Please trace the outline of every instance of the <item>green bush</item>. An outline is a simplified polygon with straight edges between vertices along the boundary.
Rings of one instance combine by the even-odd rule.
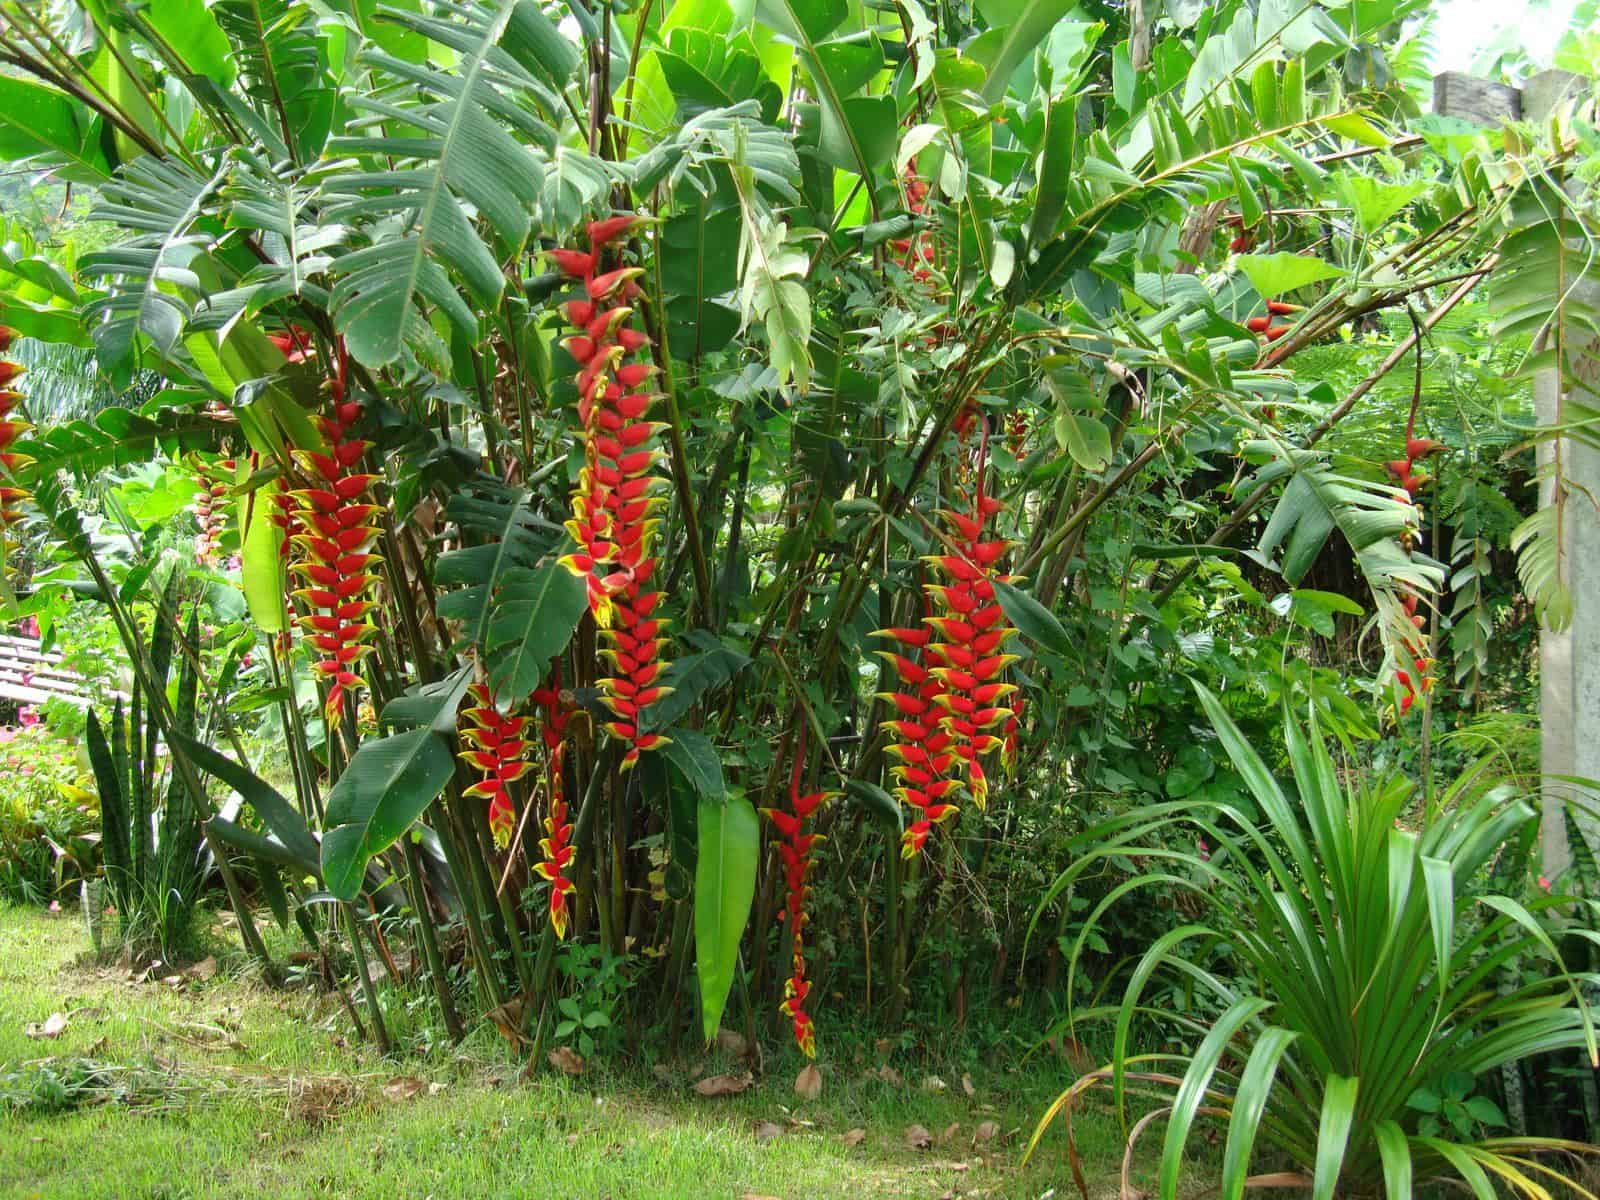
[[[99,808],[94,792],[86,788],[75,745],[51,732],[44,724],[0,729],[0,772],[7,782],[0,794],[0,900],[28,904],[67,903],[79,878],[96,873],[99,861]]]
[[[1052,898],[1115,859],[1142,859],[1145,869],[1109,892],[1084,923],[1070,960],[1074,968],[1088,934],[1121,897],[1155,886],[1186,889],[1194,918],[1154,941],[1140,957],[1120,1002],[1075,1016],[1112,1018],[1116,1031],[1111,1065],[1080,1077],[1045,1114],[1033,1139],[1087,1092],[1109,1085],[1120,1116],[1131,1094],[1153,1099],[1158,1106],[1131,1127],[1130,1141],[1162,1118],[1166,1129],[1159,1188],[1163,1200],[1176,1198],[1191,1130],[1201,1120],[1225,1126],[1221,1195],[1237,1200],[1260,1167],[1287,1170],[1319,1200],[1341,1195],[1411,1197],[1413,1184],[1453,1181],[1490,1200],[1496,1182],[1528,1198],[1547,1196],[1539,1178],[1559,1175],[1537,1155],[1594,1153],[1594,1147],[1552,1138],[1493,1135],[1504,1120],[1497,1106],[1475,1094],[1475,1079],[1533,1055],[1580,1047],[1596,1062],[1593,1012],[1580,995],[1586,977],[1568,972],[1547,929],[1564,912],[1591,910],[1591,903],[1542,893],[1524,903],[1490,889],[1506,872],[1492,871],[1509,848],[1524,848],[1535,824],[1535,810],[1485,770],[1470,770],[1449,790],[1421,830],[1405,827],[1413,793],[1409,780],[1394,775],[1354,788],[1343,781],[1314,726],[1309,739],[1290,718],[1284,728],[1296,799],[1291,799],[1211,693],[1200,688],[1200,701],[1263,814],[1259,821],[1224,802],[1156,804],[1110,820],[1084,836],[1085,851],[1051,888]],[[1221,1013],[1206,1021],[1151,1004],[1146,987],[1158,974],[1184,977]],[[1173,1027],[1190,1049],[1182,1053],[1130,1054],[1130,1034],[1136,1015]],[[1221,949],[1231,970],[1211,971],[1206,958]],[[1209,852],[1176,848],[1181,834]],[[1549,965],[1543,973],[1518,970],[1535,962]]]

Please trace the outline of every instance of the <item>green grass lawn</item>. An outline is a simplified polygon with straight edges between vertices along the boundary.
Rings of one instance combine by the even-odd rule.
[[[742,1095],[707,1100],[690,1090],[697,1069],[724,1070],[729,1063],[683,1062],[661,1072],[567,1078],[545,1069],[525,1078],[489,1025],[472,1032],[463,1045],[387,1061],[354,1040],[338,1000],[304,989],[270,990],[252,981],[242,962],[224,951],[215,975],[172,982],[131,979],[129,970],[81,965],[86,936],[76,918],[0,908],[0,1196],[27,1198],[345,1197],[350,1198],[495,1197],[674,1198],[1036,1197],[1074,1194],[1062,1136],[1055,1134],[1025,1168],[1018,1161],[1037,1115],[1070,1075],[1053,1061],[974,1075],[969,1097],[956,1070],[941,1094],[923,1086],[930,1067],[896,1063],[903,1079],[867,1075],[874,1062],[821,1060],[823,1095],[807,1102],[792,1089],[798,1060],[785,1055]],[[99,1069],[94,1101],[58,1111],[6,1111],[5,1096],[38,1095],[40,1081],[69,1076],[87,1061]],[[1093,1113],[1077,1130],[1096,1194],[1114,1195],[1121,1141],[1108,1117]],[[27,1036],[57,1013],[68,1017],[55,1038]],[[933,1135],[926,1150],[906,1144],[913,1124]],[[404,1023],[404,995],[394,995],[394,1021]],[[975,1141],[987,1121],[999,1135]],[[103,1099],[116,1088],[134,1099]]]

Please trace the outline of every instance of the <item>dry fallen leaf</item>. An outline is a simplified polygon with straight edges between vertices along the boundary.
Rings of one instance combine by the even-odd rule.
[[[976,1096],[976,1088],[971,1078],[970,1074],[963,1074],[961,1081],[962,1088],[965,1095],[970,1098]]]
[[[752,1074],[747,1071],[740,1074],[720,1074],[705,1078],[696,1083],[693,1089],[697,1094],[707,1097],[718,1097],[738,1094],[748,1089],[754,1081]]]
[[[883,1064],[877,1073],[879,1078],[888,1083],[899,1086],[903,1081],[901,1076],[898,1071],[886,1064]]]
[[[715,1037],[715,1045],[718,1050],[737,1057],[742,1057],[748,1052],[748,1044],[745,1038],[736,1031],[720,1028]]]
[[[171,974],[160,979],[162,985],[175,989],[181,988],[185,981],[183,975],[179,974]]]
[[[905,1129],[904,1140],[908,1148],[922,1150],[930,1148],[932,1144],[932,1136],[927,1129],[920,1125],[914,1124]]]
[[[946,1144],[953,1140],[960,1127],[959,1122],[953,1122],[940,1133],[938,1140],[941,1144]]]
[[[841,1135],[840,1140],[847,1147],[853,1147],[861,1143],[866,1138],[866,1130],[863,1128],[854,1128]]]
[[[548,1061],[550,1065],[568,1076],[579,1076],[584,1070],[584,1060],[570,1046],[556,1046],[548,1053]]]
[[[785,1132],[783,1127],[774,1122],[764,1121],[757,1126],[755,1137],[758,1142],[768,1142],[782,1136]]]
[[[794,1090],[801,1097],[808,1100],[815,1100],[819,1098],[822,1088],[822,1078],[819,1068],[814,1064],[809,1064],[800,1071],[794,1083]]]
[[[199,981],[209,980],[217,974],[217,963],[214,956],[208,956],[188,967],[184,973],[191,979]]]
[[[780,1198],[763,1194],[751,1193],[744,1193],[739,1200],[778,1200]]]
[[[424,1080],[413,1076],[397,1076],[388,1080],[382,1087],[383,1095],[391,1101],[405,1101],[413,1098],[422,1092],[427,1086]]]
[[[25,1029],[26,1036],[32,1039],[53,1039],[59,1037],[66,1029],[69,1018],[63,1013],[57,1012],[51,1014],[42,1024],[36,1023],[29,1023]]]
[[[946,1083],[938,1076],[930,1075],[925,1077],[922,1083],[922,1090],[933,1093],[941,1093],[945,1091],[947,1087]]]
[[[976,1129],[974,1135],[974,1144],[991,1141],[1000,1134],[1000,1128],[997,1122],[991,1121],[984,1121]]]

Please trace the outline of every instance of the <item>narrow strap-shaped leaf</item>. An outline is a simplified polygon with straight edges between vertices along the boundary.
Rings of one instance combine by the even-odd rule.
[[[103,856],[109,872],[114,871],[126,876],[129,855],[127,815],[122,790],[122,781],[111,747],[108,743],[96,713],[90,709],[86,729],[87,749],[98,792],[101,815]],[[113,718],[120,719],[120,703]]]
[[[320,849],[303,818],[278,792],[248,769],[201,742],[178,733],[174,738],[174,749],[187,755],[195,766],[228,785],[248,803],[266,827],[296,858],[314,863],[319,859]]]
[[[1236,1092],[1223,1159],[1221,1200],[1240,1200],[1244,1192],[1255,1137],[1281,1061],[1299,1034],[1279,1027],[1269,1027],[1256,1042],[1247,1061]]]
[[[1388,1200],[1411,1200],[1413,1167],[1412,1160],[1406,1136],[1400,1126],[1390,1119],[1376,1123],[1374,1133],[1381,1157]]]
[[[1193,1055],[1169,1115],[1160,1171],[1160,1194],[1164,1200],[1176,1200],[1188,1134],[1220,1059],[1231,1044],[1234,1037],[1248,1022],[1269,1006],[1268,1001],[1255,997],[1242,997],[1222,1013]]]
[[[1359,1079],[1330,1073],[1326,1081],[1314,1171],[1312,1200],[1332,1200],[1343,1168],[1346,1149],[1354,1121]]]
[[[1472,1191],[1477,1200],[1496,1200],[1496,1193],[1492,1183],[1480,1165],[1461,1146],[1436,1138],[1418,1138],[1418,1142],[1445,1159]]]

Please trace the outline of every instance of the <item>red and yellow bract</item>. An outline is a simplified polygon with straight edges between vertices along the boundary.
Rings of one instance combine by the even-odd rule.
[[[293,457],[311,485],[292,492],[298,529],[291,540],[300,557],[291,567],[307,585],[295,592],[307,609],[297,620],[313,652],[313,671],[330,684],[323,712],[330,727],[340,722],[344,699],[362,686],[356,669],[373,648],[369,643],[376,629],[368,618],[380,557],[371,551],[381,533],[376,521],[379,508],[368,500],[376,476],[358,471],[370,443],[349,436],[363,411],[359,402],[346,400],[341,357],[341,373],[331,381],[332,413],[316,418],[327,445],[324,451],[296,449]]]
[[[543,856],[534,869],[550,884],[549,919],[558,937],[566,937],[572,896],[575,888],[571,873],[574,850],[566,796],[564,771],[567,728],[573,713],[572,703],[563,695],[557,678],[548,686],[534,691],[531,698],[541,714],[541,735],[546,751],[548,801],[543,825],[545,834],[540,843]]]
[[[911,820],[902,834],[902,854],[910,859],[924,848],[933,826],[953,817],[959,809],[950,799],[961,788],[981,808],[988,802],[989,780],[981,760],[1014,736],[1020,708],[1008,699],[1017,688],[1000,677],[1015,657],[1004,652],[1004,644],[1015,632],[997,599],[995,582],[1007,579],[996,567],[1011,543],[985,536],[987,522],[1004,506],[984,492],[984,471],[980,465],[972,494],[970,512],[943,511],[953,533],[945,553],[925,557],[942,581],[926,585],[930,611],[919,628],[890,628],[876,633],[896,640],[903,650],[920,652],[916,661],[898,650],[878,652],[895,667],[902,688],[879,694],[896,712],[883,726],[896,736],[888,751],[894,758],[895,795],[911,810]]]
[[[32,426],[12,416],[22,399],[21,394],[11,386],[25,370],[21,365],[8,359],[0,358],[0,482],[0,523],[5,529],[4,549],[8,552],[14,544],[9,531],[24,518],[18,504],[29,498],[29,493],[12,482],[16,472],[33,460],[13,450],[14,443]],[[15,331],[5,326],[0,326],[0,356],[8,352],[16,336]]]
[[[564,314],[577,332],[564,343],[579,366],[577,409],[585,455],[567,528],[578,548],[561,562],[585,582],[589,607],[601,631],[611,674],[598,681],[602,699],[615,718],[603,727],[625,746],[622,769],[634,767],[641,753],[662,746],[669,739],[640,727],[645,709],[669,690],[660,685],[664,622],[654,615],[661,595],[649,587],[658,562],[653,554],[662,479],[654,470],[662,455],[654,440],[665,425],[645,418],[657,395],[643,389],[657,368],[646,358],[638,357],[650,344],[647,336],[630,326],[639,268],[617,267],[602,271],[614,243],[641,223],[640,217],[620,216],[590,223],[587,250],[559,249],[550,253],[562,271],[583,284],[583,295],[563,305]]]
[[[487,685],[478,682],[468,688],[471,704],[461,710],[460,736],[464,747],[459,758],[480,775],[478,781],[466,789],[465,795],[488,800],[488,821],[496,846],[503,849],[509,845],[515,823],[515,808],[508,788],[531,769],[532,763],[528,753],[532,745],[528,732],[529,718],[501,713]]]
[[[196,462],[196,471],[199,488],[192,509],[200,530],[195,543],[198,562],[212,567],[218,562],[222,536],[226,527],[225,500],[235,473],[236,463],[232,458],[212,464]]]
[[[769,808],[761,810],[781,834],[778,850],[784,866],[785,902],[778,919],[788,921],[792,940],[791,971],[785,985],[785,996],[779,1010],[790,1019],[797,1045],[807,1057],[815,1057],[815,1035],[814,1024],[806,1006],[811,985],[806,970],[804,930],[809,921],[806,903],[809,891],[808,878],[813,865],[812,851],[822,837],[803,831],[822,803],[838,794],[822,791],[800,795],[799,784],[803,769],[804,742],[802,737],[792,765],[789,791],[790,811]]]

